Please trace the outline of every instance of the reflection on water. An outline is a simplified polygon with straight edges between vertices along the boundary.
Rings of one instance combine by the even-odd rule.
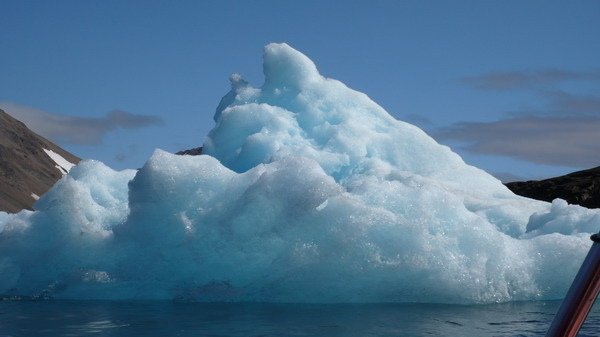
[[[543,336],[560,303],[556,301],[511,303],[479,306],[441,305],[427,304],[354,304],[332,305],[280,304],[207,304],[159,302],[108,302],[54,301],[32,302],[0,302],[0,337],[38,336],[358,336]],[[588,318],[579,336],[600,336],[600,311],[596,307]]]

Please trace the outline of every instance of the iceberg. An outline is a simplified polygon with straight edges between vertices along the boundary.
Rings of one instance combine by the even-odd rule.
[[[558,201],[548,203],[515,196],[498,180],[482,170],[468,165],[456,154],[413,125],[395,119],[363,93],[352,90],[339,81],[323,77],[309,58],[285,44],[268,44],[264,50],[264,84],[256,89],[238,75],[231,75],[231,91],[222,98],[214,116],[215,126],[206,138],[202,156],[179,156],[157,149],[141,169],[116,172],[98,161],[86,160],[76,166],[35,203],[35,212],[0,213],[0,294],[27,298],[331,303],[340,302],[396,302],[481,303],[562,298],[591,244],[589,235],[599,230],[600,212]]]

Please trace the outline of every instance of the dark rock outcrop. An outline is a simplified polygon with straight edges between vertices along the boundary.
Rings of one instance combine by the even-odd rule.
[[[537,181],[515,182],[507,183],[506,186],[516,194],[535,199],[547,201],[551,201],[556,198],[560,198],[565,200],[571,204],[577,204],[589,208],[600,208],[600,167],[572,173],[563,176]]]
[[[23,209],[31,209],[37,197],[43,194],[63,176],[61,169],[57,168],[57,164],[43,149],[49,150],[59,155],[69,162],[74,164],[78,163],[80,159],[30,130],[21,122],[13,118],[4,111],[0,110],[0,211],[11,212],[17,212]]]
[[[183,150],[175,153],[178,155],[189,155],[194,156],[203,154],[202,153],[202,147],[198,147],[196,148],[189,149],[187,150]]]

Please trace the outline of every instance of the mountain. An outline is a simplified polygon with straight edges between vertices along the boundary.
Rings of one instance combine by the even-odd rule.
[[[562,176],[538,181],[512,182],[505,185],[516,194],[535,199],[547,201],[551,201],[556,198],[560,198],[565,200],[571,204],[577,204],[589,208],[600,208],[600,167],[579,171]]]
[[[202,153],[202,147],[197,147],[195,148],[188,149],[180,151],[179,151],[174,154],[178,155],[189,155],[194,156],[203,154]]]
[[[0,211],[13,213],[25,209],[32,209],[33,203],[43,194],[73,166],[80,161],[80,159],[32,131],[23,123],[12,117],[0,109]]]

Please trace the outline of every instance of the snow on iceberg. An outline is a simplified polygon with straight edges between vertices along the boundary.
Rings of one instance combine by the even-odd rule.
[[[486,172],[465,164],[460,157],[415,126],[396,120],[369,98],[338,81],[321,76],[309,58],[285,44],[269,44],[264,51],[265,84],[255,89],[238,75],[231,76],[232,90],[222,98],[215,114],[216,125],[204,143],[204,156],[176,156],[158,149],[140,170],[116,172],[96,161],[85,161],[75,167],[35,204],[36,212],[0,213],[0,294],[75,299],[171,299],[187,301],[349,302],[422,302],[485,303],[516,300],[561,298],[590,246],[589,233],[599,230],[600,212],[556,201],[552,204],[516,196]]]

